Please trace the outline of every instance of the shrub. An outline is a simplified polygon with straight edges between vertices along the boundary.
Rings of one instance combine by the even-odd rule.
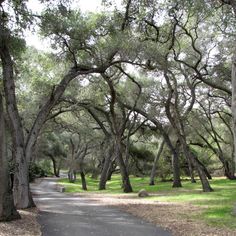
[[[30,163],[29,174],[29,180],[30,182],[34,181],[34,179],[42,177],[45,177],[46,175],[45,171],[44,170],[41,166],[35,163]]]

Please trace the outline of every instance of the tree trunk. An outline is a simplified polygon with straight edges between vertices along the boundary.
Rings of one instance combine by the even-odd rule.
[[[57,168],[55,159],[53,157],[52,161],[53,165],[53,169],[55,177],[59,177],[57,173]]]
[[[206,175],[208,179],[212,179],[212,177],[207,169],[201,161],[195,156],[195,158],[198,163],[202,168],[205,173],[205,175]]]
[[[37,141],[40,132],[50,112],[62,95],[70,82],[75,78],[80,75],[95,73],[99,73],[107,68],[103,65],[99,68],[95,68],[81,69],[77,67],[72,67],[68,73],[63,78],[57,86],[53,89],[51,94],[39,111],[25,142],[24,141],[23,128],[18,111],[15,93],[15,86],[13,74],[13,62],[11,58],[9,42],[10,34],[9,30],[5,27],[5,23],[1,20],[0,25],[0,54],[2,63],[4,88],[6,99],[6,104],[9,117],[12,134],[13,146],[14,151],[13,156],[15,159],[17,167],[16,172],[23,171],[23,172],[15,174],[14,189],[14,199],[15,203],[18,208],[26,208],[34,206],[33,200],[29,188],[29,183],[27,184],[29,177],[29,173],[28,169],[31,158],[32,158],[33,148]]]
[[[83,171],[80,172],[81,177],[82,187],[83,190],[87,191],[87,187],[85,175]]]
[[[179,144],[180,146],[179,139],[176,143],[175,151],[174,149],[172,155],[172,160],[173,176],[173,182],[172,187],[175,188],[182,187],[180,176],[179,158]]]
[[[21,163],[19,164],[19,162],[16,162],[18,165],[16,168],[14,175],[14,182],[13,186],[14,200],[15,204],[18,209],[23,209],[28,208],[35,207],[35,203],[34,202],[30,191],[29,180],[29,169],[28,165],[25,160],[26,159],[21,158]],[[19,161],[20,157],[20,155],[15,155],[18,157],[17,161]]]
[[[112,160],[110,163],[108,170],[106,179],[108,180],[106,181],[110,181],[113,173],[115,172],[117,164],[116,166],[116,160]]]
[[[106,178],[107,181],[110,181],[113,173],[114,173],[114,171],[112,167],[112,162],[109,166]]]
[[[76,180],[76,171],[74,170],[69,170],[68,174],[68,178],[70,183],[74,183]]]
[[[6,147],[5,138],[5,126],[2,100],[2,96],[0,93],[0,181],[0,221],[9,221],[17,219],[21,218],[20,217],[20,216],[16,209],[14,205],[13,196],[12,190],[10,184],[10,175],[8,169],[8,162],[5,147]]]
[[[125,164],[125,163],[122,156],[121,144],[121,140],[118,138],[116,141],[115,147],[115,151],[116,159],[120,168],[120,170],[122,178],[122,183],[123,191],[126,193],[133,192],[129,177]]]
[[[113,147],[108,149],[105,159],[102,170],[99,183],[99,190],[105,190],[106,188],[107,176],[111,162],[112,162],[112,157]]]
[[[194,171],[193,164],[192,164],[190,159],[186,157],[188,166],[189,174],[191,179],[191,183],[196,183],[196,181],[194,177]]]
[[[184,151],[186,158],[189,158],[190,162],[192,162],[194,166],[198,173],[199,177],[201,181],[202,187],[204,192],[212,192],[213,190],[210,186],[209,182],[208,181],[203,167],[199,164],[195,155],[189,149],[189,148],[184,140],[182,140],[182,143]]]
[[[184,136],[183,128],[182,130],[182,134],[178,133],[179,139],[181,143],[184,153],[185,156],[189,164],[189,166],[193,165],[196,170],[197,170],[199,177],[201,181],[203,191],[206,192],[212,192],[213,190],[210,185],[208,180],[204,169],[202,165],[200,165],[198,160],[196,156],[194,154],[189,148],[187,144],[185,134]],[[191,179],[193,180],[193,176]]]
[[[59,163],[57,167],[56,173],[56,177],[60,177],[60,173],[62,162],[62,158],[61,160],[60,158]]]
[[[158,152],[154,160],[152,170],[151,169],[150,181],[149,185],[155,185],[155,179],[156,173],[157,163],[160,157],[164,147],[165,141],[163,138],[162,141],[159,143]]]
[[[52,160],[53,168],[54,175],[55,177],[59,177],[59,171],[58,170],[60,169],[57,169],[57,164],[55,158],[54,159],[53,155],[49,155],[50,159]]]
[[[216,148],[210,144],[206,138],[204,138],[200,133],[199,135],[206,144],[209,149],[213,151],[214,154],[218,157],[220,161],[223,165],[224,171],[225,176],[230,179],[234,179],[236,178],[234,174],[234,169],[235,171],[234,164],[234,160],[232,160],[232,165],[230,165],[230,163],[224,156],[224,154],[220,146],[220,144],[216,138],[215,140],[217,144],[218,148]],[[205,171],[208,176],[208,179],[211,179],[211,177],[209,173],[205,167]],[[201,161],[200,163],[202,164]]]
[[[2,63],[3,81],[6,100],[6,104],[8,115],[10,119],[10,124],[11,132],[13,143],[13,158],[15,159],[16,167],[14,175],[14,185],[13,189],[14,197],[14,201],[17,208],[26,208],[30,207],[35,206],[29,190],[29,174],[28,165],[25,154],[25,149],[23,129],[17,106],[15,92],[14,74],[13,69],[13,62],[9,50],[9,32],[1,21],[0,40],[0,55]]]
[[[182,187],[180,176],[179,160],[179,145],[177,141],[177,144],[178,146],[174,147],[171,141],[167,132],[161,127],[160,128],[162,129],[159,129],[161,132],[165,141],[165,142],[172,153],[172,158],[173,176],[173,183],[172,187]]]
[[[232,93],[231,109],[232,111],[233,125],[234,143],[234,165],[236,165],[236,48],[234,48],[234,53],[232,59],[232,68],[231,75]],[[231,4],[233,8],[235,17],[236,19],[236,5],[235,1],[231,1],[230,5]]]
[[[229,162],[225,160],[224,165],[224,173],[226,177],[230,180],[236,180],[236,177],[234,173],[234,168],[232,168]]]

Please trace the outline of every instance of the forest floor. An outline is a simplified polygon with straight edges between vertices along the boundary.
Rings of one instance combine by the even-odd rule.
[[[101,191],[97,191],[98,181],[87,177],[87,182],[89,191],[82,191],[80,180],[72,184],[65,179],[60,179],[60,185],[65,186],[68,193],[62,194],[86,201],[90,201],[95,204],[101,206],[108,206],[115,207],[132,214],[171,231],[172,235],[181,236],[189,235],[198,236],[203,235],[214,236],[236,236],[236,217],[233,213],[236,202],[236,181],[230,181],[223,178],[216,178],[210,182],[215,191],[211,193],[202,193],[199,180],[197,184],[192,184],[187,181],[182,182],[184,188],[174,189],[171,186],[171,182],[157,182],[155,186],[148,186],[148,178],[140,178],[132,177],[131,180],[133,187],[135,193],[126,194],[122,193],[119,176],[115,176],[107,183],[107,190]],[[21,220],[4,223],[0,223],[0,236],[12,236],[16,235],[23,236],[41,236],[40,227],[36,218],[38,215],[38,211],[35,207],[34,209],[20,211],[22,218]],[[148,198],[139,198],[136,193],[141,189],[146,189],[150,195]]]
[[[236,230],[230,229],[226,227],[215,227],[208,224],[202,219],[202,220],[197,217],[201,214],[206,210],[206,207],[195,206],[189,203],[183,203],[154,201],[145,199],[141,199],[137,198],[135,194],[129,194],[128,196],[124,194],[116,195],[112,194],[81,193],[74,195],[81,198],[91,198],[91,200],[99,202],[102,205],[117,207],[122,210],[144,219],[149,222],[155,224],[164,228],[171,231],[172,235],[177,236],[236,236]]]
[[[20,210],[19,212],[21,216],[21,218],[22,219],[9,222],[0,222],[0,236],[40,236],[41,234],[40,226],[38,222],[37,223],[37,218],[38,212],[37,208],[31,208],[33,209],[24,210]]]
[[[134,193],[128,194],[122,194],[121,189],[120,180],[118,176],[114,176],[107,184],[107,190],[101,191],[97,191],[98,181],[87,177],[88,189],[87,193],[81,189],[81,185],[80,180],[72,184],[65,179],[60,181],[66,188],[67,192],[73,193],[77,196],[88,198],[93,198],[94,201],[98,201],[102,204],[116,206],[134,215],[138,216],[156,224],[171,230],[174,235],[236,235],[236,217],[233,213],[234,206],[236,202],[236,181],[232,181],[222,178],[216,178],[210,181],[211,185],[214,189],[214,192],[204,194],[201,190],[200,180],[197,184],[192,184],[188,181],[182,181],[183,188],[173,189],[170,182],[157,182],[155,186],[148,186],[148,178],[141,178],[131,177],[131,182],[133,187]],[[150,196],[146,198],[138,198],[137,193],[141,189],[145,189],[149,192]]]

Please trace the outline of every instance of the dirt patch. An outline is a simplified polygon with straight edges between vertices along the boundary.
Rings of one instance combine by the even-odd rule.
[[[144,219],[147,221],[162,227],[166,229],[171,231],[174,236],[236,236],[236,230],[224,229],[220,228],[212,227],[200,220],[194,219],[194,215],[199,215],[206,208],[195,206],[190,204],[165,202],[154,201],[136,198],[138,197],[134,195],[111,195],[91,194],[85,195],[83,194],[79,197],[88,197],[99,202],[99,204],[109,205],[117,207],[121,209],[134,215]]]
[[[23,210],[19,210],[19,212],[22,218],[19,220],[17,220],[9,222],[1,222],[0,225],[0,236],[40,236],[41,234],[40,226],[37,221],[36,219],[38,212],[37,208],[33,208],[31,209]]]

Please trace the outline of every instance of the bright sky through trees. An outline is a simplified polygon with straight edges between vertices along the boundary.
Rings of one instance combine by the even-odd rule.
[[[101,5],[101,0],[80,0],[75,2],[78,2],[73,5],[75,5],[79,6],[82,11],[97,11]],[[41,11],[43,7],[42,6],[39,2],[38,0],[29,0],[28,4],[29,8],[37,12]]]
[[[27,45],[32,46],[40,50],[46,51],[50,50],[50,44],[48,40],[42,40],[37,33],[37,28],[35,33],[33,33],[30,31],[26,32],[26,37]],[[102,5],[102,0],[80,0],[78,1],[74,1],[73,7],[74,6],[76,9],[77,7],[83,12],[95,12],[103,9],[102,8],[101,3]],[[28,3],[28,7],[35,13],[40,13],[43,9],[43,7],[38,0],[29,0]],[[121,0],[117,0],[115,1],[117,5],[118,7],[121,3]]]

